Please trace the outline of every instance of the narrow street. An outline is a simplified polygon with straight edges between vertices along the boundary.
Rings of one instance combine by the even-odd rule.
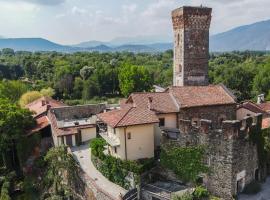
[[[89,144],[85,144],[87,145],[82,145],[78,147],[74,147],[71,149],[75,159],[77,160],[83,170],[89,177],[93,179],[98,186],[104,190],[117,199],[119,198],[120,194],[124,195],[127,191],[123,188],[111,182],[98,171],[95,167],[91,161],[91,152],[89,148]]]

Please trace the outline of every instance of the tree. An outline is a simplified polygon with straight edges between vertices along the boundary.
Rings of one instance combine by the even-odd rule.
[[[145,67],[142,66],[126,65],[120,69],[119,77],[120,89],[123,95],[126,96],[133,92],[139,92],[146,91],[150,90],[151,86],[152,86],[153,82],[152,78],[149,72]]]
[[[39,91],[30,91],[25,93],[21,96],[21,97],[19,101],[19,103],[22,108],[26,106],[28,104],[38,99],[43,96]]]
[[[50,87],[46,88],[45,90],[45,88],[40,91],[40,93],[44,96],[50,97],[54,96],[55,92],[54,89],[53,89]]]
[[[29,110],[20,108],[18,105],[10,103],[10,101],[6,99],[0,99],[0,151],[2,155],[3,162],[6,166],[8,165],[7,158],[10,157],[6,155],[10,152],[11,152],[11,160],[12,164],[11,166],[17,170],[19,169],[19,164],[17,155],[16,150],[16,145],[19,140],[25,135],[27,130],[34,126],[35,122]]]
[[[94,67],[89,66],[85,66],[80,70],[80,74],[83,79],[84,80],[88,79],[93,72],[94,71]]]
[[[54,199],[51,197],[62,197],[59,199],[64,199],[76,196],[77,195],[75,191],[78,189],[77,185],[81,180],[79,174],[78,167],[76,166],[76,162],[72,156],[72,155],[67,152],[67,147],[63,146],[51,148],[47,153],[44,159],[48,163],[47,171],[45,179],[45,184],[47,188],[46,191],[47,195],[49,195],[46,199]]]
[[[253,89],[256,94],[265,93],[263,94],[268,94],[270,88],[270,59],[268,59],[269,62],[266,63],[262,66],[261,67],[260,71],[257,73],[254,79],[254,82]]]
[[[0,83],[0,98],[7,98],[12,102],[14,103],[18,101],[22,94],[26,92],[27,90],[27,86],[23,83],[20,81],[3,81],[1,82]]]
[[[74,84],[72,97],[76,99],[81,99],[82,97],[82,92],[84,87],[84,83],[82,79],[80,77],[76,77],[74,81]]]

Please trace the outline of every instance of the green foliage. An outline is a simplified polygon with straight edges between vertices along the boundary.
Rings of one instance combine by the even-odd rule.
[[[45,88],[40,91],[40,92],[42,95],[43,96],[51,97],[55,95],[55,93],[54,89],[53,89],[50,87],[46,88]]]
[[[128,96],[130,93],[135,92],[149,91],[153,83],[153,81],[151,76],[149,72],[145,67],[141,66],[135,66],[126,64],[120,71],[119,75],[119,79],[120,87],[121,91],[124,96]]]
[[[19,81],[3,81],[1,82],[0,83],[0,98],[6,98],[10,100],[10,101],[14,103],[18,101],[22,94],[26,92],[28,88],[25,84]]]
[[[248,194],[256,194],[261,191],[261,184],[258,182],[254,181],[252,182],[247,185],[246,186],[244,189],[243,193]]]
[[[127,189],[130,187],[129,182],[125,179],[129,172],[133,172],[136,178],[137,176],[143,172],[151,169],[154,165],[154,159],[149,159],[141,160],[137,162],[128,160],[122,160],[108,155],[104,155],[103,150],[104,152],[104,145],[106,145],[106,143],[103,139],[99,138],[98,138],[91,140],[90,146],[92,155],[91,157],[92,161],[97,168],[101,173],[111,181]]]
[[[30,111],[29,110],[20,108],[18,105],[10,103],[9,100],[4,99],[0,99],[0,151],[2,155],[1,158],[6,158],[5,154],[6,154],[8,150],[12,150],[12,160],[17,160],[16,149],[16,145],[23,137],[26,134],[27,130],[35,125],[35,121],[34,121]],[[7,167],[8,164],[6,159],[4,159],[3,164],[4,162]],[[18,164],[17,168],[19,166],[19,162]]]
[[[193,196],[192,193],[188,192],[184,193],[183,195],[179,196],[175,196],[174,195],[173,200],[193,200]]]
[[[81,179],[80,178],[78,168],[76,164],[76,162],[72,156],[72,155],[67,152],[67,147],[62,146],[60,147],[51,148],[47,153],[44,159],[47,163],[47,170],[46,175],[44,178],[46,189],[47,187],[46,191],[51,191],[47,199],[49,199],[56,195],[56,196],[60,196],[65,199],[66,198],[70,198],[75,195],[74,191]]]
[[[101,159],[104,159],[105,156],[103,152],[105,149],[106,141],[102,138],[96,138],[92,140],[90,144],[91,152],[93,155]]]
[[[41,96],[42,98],[42,94],[38,91],[31,91],[24,93],[21,97],[19,101],[20,106],[23,108],[28,104],[40,98]]]
[[[200,199],[209,197],[209,195],[210,195],[208,191],[205,187],[201,186],[197,186],[194,191],[193,194],[194,199],[196,200],[200,200]]]
[[[0,200],[11,200],[11,197],[9,196],[10,182],[9,181],[5,181],[3,185],[2,186],[1,191]]]
[[[160,159],[161,163],[162,166],[172,170],[180,179],[186,182],[187,182],[191,181],[195,183],[198,177],[201,173],[205,173],[208,172],[208,167],[204,165],[203,161],[205,153],[205,148],[201,146],[191,147],[179,147],[171,145],[172,146],[168,145],[164,147],[163,147],[161,151]]]

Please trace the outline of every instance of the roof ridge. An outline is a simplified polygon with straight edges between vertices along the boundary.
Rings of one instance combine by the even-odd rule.
[[[135,107],[131,106],[133,107],[128,108],[126,112],[119,120],[114,126],[114,127],[118,127],[117,126],[124,118],[130,111],[132,109],[137,107]]]

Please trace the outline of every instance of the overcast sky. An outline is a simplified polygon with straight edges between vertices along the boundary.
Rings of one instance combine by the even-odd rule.
[[[237,26],[252,23],[258,21],[270,19],[270,0],[0,0],[0,36],[9,37],[41,37],[63,44],[72,44],[90,40],[97,40],[108,41],[114,38],[119,37],[141,36],[146,35],[161,35],[170,39],[172,31],[172,27],[170,15],[172,9],[185,5],[208,6],[213,8],[213,14],[211,28],[211,34],[222,32]]]

